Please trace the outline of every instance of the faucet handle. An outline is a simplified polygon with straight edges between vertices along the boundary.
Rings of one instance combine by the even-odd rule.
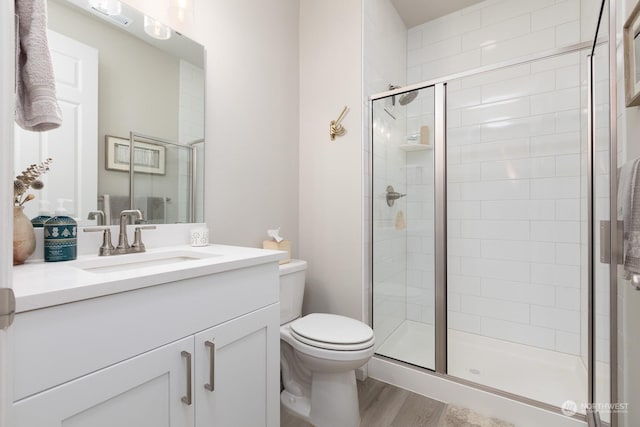
[[[134,241],[131,246],[133,249],[134,247],[136,252],[143,252],[146,250],[144,244],[141,239],[142,230],[149,230],[156,229],[156,225],[147,225],[145,226],[139,226],[135,227],[134,240]]]
[[[83,232],[96,232],[103,231],[103,240],[102,244],[99,249],[99,256],[104,256],[111,255],[115,250],[111,240],[111,230],[109,226],[99,226],[95,227],[87,227],[83,228]]]

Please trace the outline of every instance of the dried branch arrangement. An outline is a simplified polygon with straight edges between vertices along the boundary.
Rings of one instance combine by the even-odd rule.
[[[25,194],[29,188],[36,190],[42,189],[44,187],[44,183],[38,178],[43,174],[49,171],[52,158],[49,158],[37,165],[33,164],[31,165],[18,176],[14,181],[14,206],[20,206],[36,197],[32,193]]]

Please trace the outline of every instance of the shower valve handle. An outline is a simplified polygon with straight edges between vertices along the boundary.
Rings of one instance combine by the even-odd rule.
[[[386,201],[388,206],[391,207],[394,205],[395,200],[406,196],[406,194],[399,193],[394,190],[393,186],[389,185],[386,189]]]

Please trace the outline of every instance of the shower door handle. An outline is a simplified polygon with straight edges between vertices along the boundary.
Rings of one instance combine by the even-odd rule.
[[[600,262],[606,264],[611,263],[611,248],[610,221],[606,220],[602,220],[600,223]],[[617,222],[617,254],[616,258],[619,265],[623,265],[623,256],[624,222],[619,220]]]

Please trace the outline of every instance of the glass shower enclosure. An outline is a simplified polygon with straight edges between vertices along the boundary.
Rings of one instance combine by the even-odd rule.
[[[384,92],[371,98],[372,321],[376,336],[376,354],[447,375],[452,379],[547,408],[585,413],[589,402],[609,402],[608,265],[596,261],[592,248],[598,245],[597,223],[609,219],[608,45],[584,43],[485,69]]]

